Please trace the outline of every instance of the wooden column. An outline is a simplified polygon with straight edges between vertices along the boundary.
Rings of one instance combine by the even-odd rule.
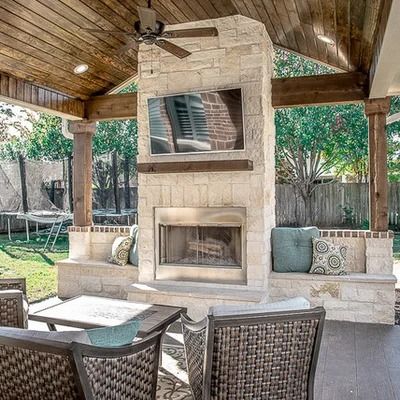
[[[369,124],[369,184],[370,230],[375,231],[388,231],[388,184],[387,159],[386,115],[389,111],[390,105],[390,97],[381,99],[369,99],[365,101],[365,113],[368,118]]]
[[[78,121],[70,121],[68,130],[74,135],[73,154],[73,190],[74,226],[92,226],[92,138],[96,128],[96,123],[90,123]]]

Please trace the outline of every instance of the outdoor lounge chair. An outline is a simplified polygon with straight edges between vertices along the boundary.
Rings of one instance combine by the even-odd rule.
[[[0,326],[23,328],[28,328],[28,302],[26,296],[26,283],[25,278],[17,278],[13,279],[0,279]]]
[[[155,333],[136,343],[118,348],[101,348],[73,342],[76,331],[72,333],[72,337],[68,341],[68,332],[34,332],[26,330],[7,328],[0,328],[0,400],[28,399],[33,400],[75,400],[79,399],[96,400],[154,400],[157,386],[157,376],[161,336],[161,332]],[[61,334],[58,341],[57,333]]]
[[[216,316],[210,315],[201,322],[195,323],[185,315],[182,315],[182,325],[189,380],[194,400],[220,400],[224,399],[235,400],[256,400],[267,399],[284,400],[288,399],[313,400],[314,380],[326,310],[320,307],[307,310],[239,314],[226,316]]]

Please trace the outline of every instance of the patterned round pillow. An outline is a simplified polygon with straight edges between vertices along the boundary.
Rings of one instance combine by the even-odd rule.
[[[314,274],[337,275],[346,275],[346,264],[347,246],[340,244],[335,244],[326,240],[317,238],[313,238],[313,260],[311,268],[309,272]]]
[[[126,265],[128,263],[130,250],[134,239],[130,236],[124,236],[122,237],[117,237],[114,241],[112,247],[112,251],[111,255],[108,260],[111,263],[122,266]]]

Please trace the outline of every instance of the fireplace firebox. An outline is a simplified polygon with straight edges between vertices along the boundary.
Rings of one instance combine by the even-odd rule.
[[[155,215],[156,279],[167,280],[177,280],[207,282],[246,283],[245,255],[245,232],[246,210],[242,208],[155,208]]]

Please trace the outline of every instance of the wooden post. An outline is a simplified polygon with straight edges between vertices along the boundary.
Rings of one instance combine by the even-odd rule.
[[[95,132],[96,124],[78,121],[70,121],[68,130],[74,135],[73,154],[73,182],[74,226],[88,226],[92,225],[92,137]]]
[[[20,176],[21,186],[21,190],[22,202],[23,212],[26,213],[28,212],[28,205],[27,192],[26,175],[25,162],[24,158],[22,154],[19,154],[18,158],[19,164]]]
[[[125,206],[126,210],[131,208],[130,194],[130,188],[129,184],[130,178],[130,160],[127,155],[126,157],[125,155],[124,162],[124,190]]]
[[[68,156],[67,163],[67,174],[68,194],[68,203],[69,209],[72,214],[73,210],[73,166],[72,168],[73,163],[73,159],[72,154]]]
[[[112,176],[113,186],[115,205],[115,210],[116,214],[120,214],[121,212],[120,199],[119,187],[118,178],[118,155],[115,149],[112,153]]]
[[[370,230],[375,231],[388,231],[388,184],[387,159],[386,115],[389,111],[390,105],[390,97],[382,99],[369,99],[365,101],[365,113],[368,118],[369,124],[369,206]]]

